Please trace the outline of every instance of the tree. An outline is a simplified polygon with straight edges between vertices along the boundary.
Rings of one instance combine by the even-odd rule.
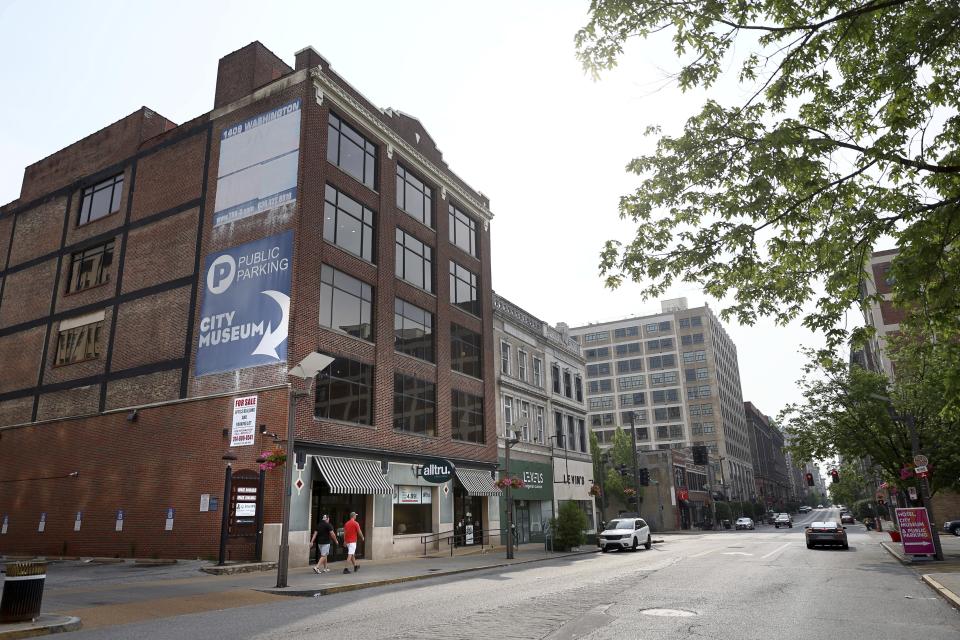
[[[828,487],[828,491],[833,504],[840,504],[848,506],[853,505],[856,501],[870,497],[867,480],[853,465],[843,465],[839,471],[839,481],[831,483]]]
[[[600,482],[600,479],[604,477],[605,473],[604,468],[603,453],[600,447],[596,432],[591,430],[589,433],[589,444],[592,458],[593,472],[593,477],[597,479],[596,482]]]
[[[610,288],[630,279],[642,283],[644,297],[660,296],[677,280],[701,284],[714,299],[733,298],[720,314],[748,325],[766,315],[783,324],[801,316],[806,327],[826,333],[830,346],[841,345],[847,336],[839,321],[859,298],[865,256],[882,240],[892,237],[901,252],[893,271],[896,301],[903,309],[921,310],[959,361],[958,346],[943,337],[960,335],[960,115],[960,4],[953,0],[690,0],[685,2],[592,0],[588,24],[575,35],[578,57],[594,76],[615,66],[628,39],[669,30],[681,63],[676,79],[682,90],[711,87],[731,64],[739,66],[738,80],[749,97],[734,106],[708,100],[677,135],[664,135],[654,126],[647,133],[659,137],[654,153],[636,158],[627,168],[641,177],[640,187],[620,200],[620,215],[639,225],[632,241],[609,240],[602,252],[600,270]],[[951,372],[954,397],[960,396],[960,373]]]
[[[623,465],[633,470],[633,454],[632,439],[621,427],[617,427],[612,437],[611,455],[613,463],[616,467]]]
[[[557,515],[551,522],[551,528],[554,533],[554,545],[556,549],[565,550],[582,545],[586,540],[585,532],[588,526],[587,517],[574,501],[563,501],[560,505]]]

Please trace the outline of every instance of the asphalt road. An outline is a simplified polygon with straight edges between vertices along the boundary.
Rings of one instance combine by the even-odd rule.
[[[804,548],[803,523],[837,516],[835,511],[815,512],[795,522],[795,528],[669,536],[652,550],[589,555],[461,576],[315,598],[291,598],[277,602],[73,633],[70,638],[204,639],[390,638],[423,640],[427,638],[594,639],[619,638],[807,639],[825,637],[849,640],[891,638],[957,639],[960,635],[960,615],[918,580],[918,575],[891,558],[860,525],[848,526],[850,551]]]

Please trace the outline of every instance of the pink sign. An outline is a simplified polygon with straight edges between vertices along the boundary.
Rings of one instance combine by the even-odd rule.
[[[896,508],[896,516],[900,531],[904,553],[913,555],[936,554],[930,525],[926,508]]]

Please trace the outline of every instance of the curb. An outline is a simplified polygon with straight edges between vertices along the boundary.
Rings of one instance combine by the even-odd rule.
[[[509,567],[560,558],[598,553],[600,550],[591,550],[518,561],[493,564],[411,576],[404,576],[368,582],[309,589],[255,589],[258,591],[274,595],[282,595],[298,597],[317,597],[389,585],[435,578],[491,569]]]
[[[885,541],[880,543],[880,544],[885,550],[902,564],[906,566],[913,566],[911,562],[909,561],[903,556],[893,549],[888,546]]]
[[[920,576],[924,582],[951,604],[955,608],[960,609],[960,598],[953,592],[931,577],[930,573]]]
[[[32,637],[79,630],[82,626],[80,617],[69,616],[41,615],[35,622],[9,623],[0,625],[0,640],[8,640]]]
[[[260,563],[248,563],[233,565],[218,566],[216,565],[200,567],[199,571],[213,575],[232,575],[236,574],[269,571],[277,569],[277,562],[262,562]]]

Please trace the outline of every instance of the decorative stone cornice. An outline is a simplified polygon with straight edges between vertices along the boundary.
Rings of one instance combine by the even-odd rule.
[[[363,125],[385,145],[389,155],[398,150],[415,168],[433,180],[440,188],[441,198],[446,199],[446,192],[454,194],[458,201],[480,220],[486,230],[494,215],[487,206],[455,181],[450,179],[447,174],[411,145],[367,107],[321,71],[319,66],[310,70],[310,77],[314,83],[317,103],[322,104],[327,101]]]

